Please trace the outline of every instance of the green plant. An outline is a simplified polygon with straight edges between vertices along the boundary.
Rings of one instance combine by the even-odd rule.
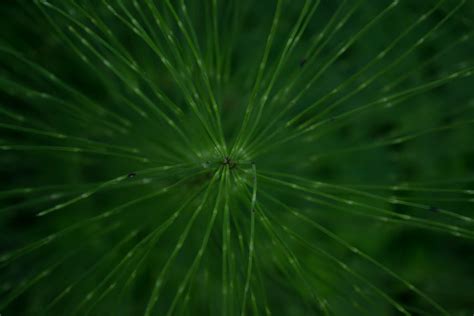
[[[5,315],[211,315],[471,315],[474,311],[473,230],[474,170],[473,25],[473,1],[330,1],[326,0],[274,1],[37,0],[0,3],[0,161],[3,183],[0,193],[0,314]]]

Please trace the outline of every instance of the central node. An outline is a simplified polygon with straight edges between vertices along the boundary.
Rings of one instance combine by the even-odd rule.
[[[235,168],[237,164],[236,163],[236,162],[231,159],[231,158],[227,156],[225,157],[224,158],[224,159],[222,163],[223,167],[224,166],[230,167],[228,168],[231,169]]]

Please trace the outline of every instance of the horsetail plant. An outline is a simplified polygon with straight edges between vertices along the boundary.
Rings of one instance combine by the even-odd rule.
[[[467,0],[351,0],[264,0],[260,1],[238,0],[21,0],[0,2],[0,167],[3,181],[0,190],[0,315],[464,315],[474,313],[474,132],[474,40],[474,2]]]

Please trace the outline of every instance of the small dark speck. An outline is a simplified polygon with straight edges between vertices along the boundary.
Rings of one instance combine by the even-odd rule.
[[[136,173],[129,173],[127,177],[130,179],[135,177],[136,175]]]
[[[307,60],[308,59],[304,58],[300,60],[299,66],[302,67],[306,64]]]
[[[429,209],[431,212],[438,212],[441,210],[439,208],[434,206],[430,206]]]

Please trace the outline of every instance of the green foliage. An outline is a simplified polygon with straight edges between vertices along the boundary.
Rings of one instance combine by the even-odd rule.
[[[474,79],[474,2],[467,0],[380,1],[280,0],[249,1],[185,0],[27,0],[0,2],[0,168],[3,181],[0,190],[0,315],[471,315],[474,311],[473,205],[474,201]]]

